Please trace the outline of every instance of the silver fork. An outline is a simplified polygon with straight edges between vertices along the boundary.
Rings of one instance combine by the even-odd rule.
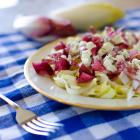
[[[12,107],[16,110],[16,120],[19,125],[24,129],[29,132],[33,134],[40,135],[49,136],[50,134],[50,133],[54,132],[59,129],[59,127],[63,126],[62,124],[58,123],[48,122],[44,120],[39,117],[34,113],[28,110],[26,110],[22,108],[17,104],[5,96],[1,94],[0,93],[0,98],[2,99],[6,102]]]

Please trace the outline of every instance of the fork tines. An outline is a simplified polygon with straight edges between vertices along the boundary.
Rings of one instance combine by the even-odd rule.
[[[47,122],[40,118],[40,117],[36,117],[38,118],[35,118],[29,121],[24,124],[22,124],[22,127],[27,131],[34,134],[40,135],[49,136],[49,134],[54,132],[60,128],[58,127],[62,127],[64,125],[57,123]]]

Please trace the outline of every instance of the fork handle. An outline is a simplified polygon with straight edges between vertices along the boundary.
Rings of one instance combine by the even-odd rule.
[[[19,107],[20,106],[8,98],[4,95],[0,94],[0,98],[6,102],[12,107],[15,109],[18,109]]]

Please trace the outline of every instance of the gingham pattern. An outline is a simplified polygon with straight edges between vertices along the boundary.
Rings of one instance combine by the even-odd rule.
[[[94,140],[98,139],[111,140],[140,140],[140,110],[130,111],[103,111],[84,109],[68,106],[49,99],[39,94],[33,89],[28,84],[24,77],[23,70],[23,66],[28,56],[29,56],[39,48],[43,45],[26,37],[23,34],[15,32],[17,33],[5,34],[0,34],[0,92],[19,104],[23,107],[29,109],[33,111],[40,116],[49,121],[60,122],[64,124],[64,128],[60,129],[57,133],[54,134],[49,137],[38,136],[28,133],[22,129],[18,126],[15,120],[15,111],[9,106],[4,102],[0,99],[0,139],[3,140],[13,139],[18,140],[37,140],[49,139],[64,140]],[[140,30],[140,9],[137,9],[128,11],[125,18],[117,23],[116,25],[120,26],[124,26],[128,29],[136,31]]]

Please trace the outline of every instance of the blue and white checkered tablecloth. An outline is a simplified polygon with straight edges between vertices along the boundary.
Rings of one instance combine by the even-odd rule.
[[[15,32],[17,33],[4,34],[0,34],[0,93],[5,95],[23,107],[29,109],[33,111],[40,116],[49,121],[60,122],[64,124],[64,128],[61,128],[57,133],[53,134],[49,137],[39,136],[28,133],[18,126],[15,120],[15,111],[9,106],[4,102],[0,99],[0,140],[6,140],[10,139],[19,140],[43,140],[47,139],[64,140],[94,140],[98,139],[109,140],[140,140],[140,110],[126,111],[102,111],[86,109],[83,109],[62,104],[58,102],[49,99],[39,94],[29,85],[25,79],[23,72],[23,67],[26,60],[28,56],[29,56],[39,48],[43,45],[42,44],[28,38],[21,33]],[[125,18],[116,24],[120,26],[124,26],[128,29],[135,31],[140,31],[140,9],[135,9],[127,12]]]

